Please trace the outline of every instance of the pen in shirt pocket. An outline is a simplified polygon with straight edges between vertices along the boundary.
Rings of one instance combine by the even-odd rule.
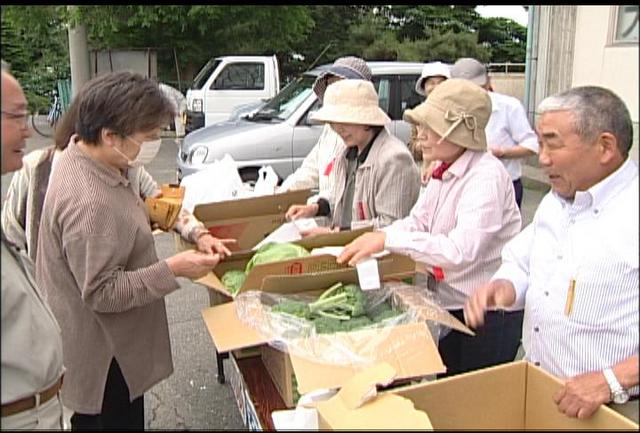
[[[576,279],[577,278],[572,278],[569,280],[569,284],[565,306],[565,315],[568,316],[571,314],[573,307],[575,297]]]

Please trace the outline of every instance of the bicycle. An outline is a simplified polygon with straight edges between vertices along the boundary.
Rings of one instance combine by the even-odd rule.
[[[47,114],[46,123],[40,121],[40,109],[35,109],[31,116],[32,129],[42,136],[47,138],[52,137],[56,127],[63,113],[62,106],[57,90],[52,90],[52,101]]]

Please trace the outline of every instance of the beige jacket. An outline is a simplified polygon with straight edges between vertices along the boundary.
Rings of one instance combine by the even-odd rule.
[[[376,228],[380,228],[408,215],[418,196],[420,187],[420,175],[411,153],[405,144],[390,134],[385,127],[378,135],[374,141],[366,159],[357,169],[353,201],[352,222],[363,221],[371,221]],[[329,197],[336,197],[334,204],[330,202],[332,224],[337,226],[341,223],[346,176],[347,161],[346,157],[347,147],[342,142],[336,150],[336,156],[331,173],[333,190]]]

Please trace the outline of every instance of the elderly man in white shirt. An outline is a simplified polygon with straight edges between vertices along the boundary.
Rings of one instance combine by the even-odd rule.
[[[513,189],[508,174],[498,159],[486,151],[484,128],[491,113],[491,100],[485,91],[466,80],[449,79],[434,89],[427,100],[413,109],[405,111],[404,119],[418,126],[418,138],[421,142],[425,157],[439,164],[434,170],[424,192],[407,217],[397,221],[383,230],[365,234],[346,246],[337,262],[354,265],[361,259],[384,249],[409,256],[424,265],[429,273],[428,287],[435,291],[442,306],[459,319],[463,319],[463,306],[475,287],[499,269],[501,248],[521,230],[521,216],[515,202]],[[514,360],[519,346],[523,312],[491,312],[490,325],[473,337],[454,330],[440,335],[439,352],[447,368],[447,376]]]
[[[497,308],[524,308],[523,343],[526,359],[564,380],[566,385],[553,397],[559,410],[572,417],[588,418],[603,404],[612,402],[620,404],[638,396],[639,372],[639,288],[639,185],[637,164],[627,156],[632,143],[632,125],[629,113],[623,101],[611,91],[598,87],[578,87],[543,100],[539,107],[538,135],[540,139],[540,165],[548,176],[552,189],[542,200],[531,225],[505,246],[502,255],[502,265],[489,283],[479,286],[465,308],[466,323],[474,327],[482,326],[485,311]],[[635,401],[635,419],[638,406]]]
[[[492,113],[486,128],[488,148],[494,155],[502,161],[512,179],[517,205],[521,207],[523,194],[521,159],[538,153],[538,140],[536,135],[529,123],[524,108],[518,99],[493,91],[490,78],[484,65],[474,58],[461,58],[451,67],[451,77],[468,79],[488,91],[492,102]]]

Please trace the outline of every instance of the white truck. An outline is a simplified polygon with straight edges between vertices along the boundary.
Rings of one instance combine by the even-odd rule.
[[[191,87],[187,92],[186,133],[228,119],[234,108],[239,105],[254,103],[269,99],[276,95],[280,89],[279,71],[277,57],[273,56],[224,56],[210,59],[195,77]]]

